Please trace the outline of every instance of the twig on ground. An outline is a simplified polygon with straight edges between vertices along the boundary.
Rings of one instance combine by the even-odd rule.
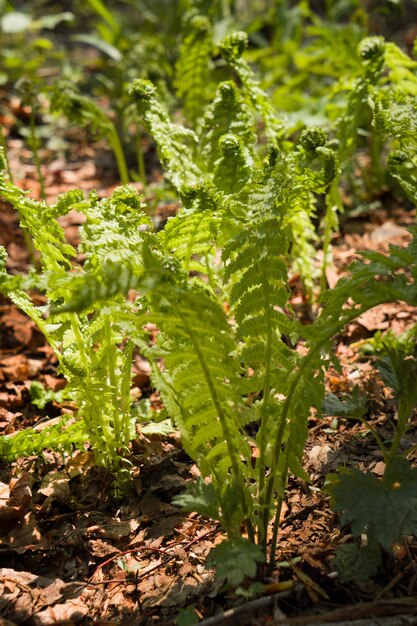
[[[264,596],[248,602],[228,610],[220,614],[206,619],[199,623],[198,626],[217,626],[225,621],[234,619],[239,615],[247,612],[269,607],[280,600],[284,600],[303,588],[301,585],[297,585],[294,589],[280,592],[274,595]],[[284,625],[286,621],[278,622]]]
[[[116,559],[128,554],[131,554],[136,552],[145,551],[155,552],[168,556],[153,567],[148,570],[138,577],[140,579],[148,575],[148,574],[161,567],[177,556],[175,553],[171,554],[166,550],[144,546],[137,546],[137,547],[121,552],[117,553],[99,565],[89,579],[86,584],[92,583],[94,577],[98,571]],[[180,544],[175,544],[181,546],[185,551],[191,546],[207,536],[217,530],[217,526],[216,528],[211,528],[187,543],[183,546]],[[110,581],[102,581],[101,584],[105,584]]]

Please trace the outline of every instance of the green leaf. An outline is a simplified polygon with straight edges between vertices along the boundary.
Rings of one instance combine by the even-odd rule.
[[[261,547],[245,539],[242,539],[236,542],[226,540],[211,550],[208,559],[208,565],[216,567],[216,572],[219,577],[227,579],[232,585],[240,585],[246,577],[254,579],[257,573],[258,564],[264,561],[263,551]]]
[[[33,381],[29,389],[29,393],[31,398],[31,403],[43,410],[47,404],[53,401],[62,402],[64,390],[57,392],[55,392],[50,389],[46,389],[42,384],[37,381]]]
[[[322,409],[325,415],[341,417],[361,417],[366,413],[367,407],[367,401],[365,396],[360,394],[358,386],[355,386],[352,392],[351,398],[346,396],[342,399],[338,398],[335,394],[329,393],[325,398],[323,402]]]
[[[122,55],[120,51],[114,46],[108,43],[102,39],[97,36],[88,34],[79,34],[71,37],[71,40],[76,42],[85,44],[93,47],[107,55],[110,58],[119,63],[122,59]]]
[[[359,582],[363,582],[376,575],[377,570],[381,563],[381,553],[379,547],[373,543],[363,547],[359,547],[356,543],[348,543],[339,547],[333,560],[333,565],[337,572],[340,582],[345,583],[352,581]]]
[[[180,611],[176,619],[176,626],[193,626],[194,624],[198,624],[199,620],[196,613],[192,607],[188,607]]]
[[[210,483],[205,483],[202,478],[198,478],[195,482],[189,483],[185,492],[174,497],[173,502],[175,505],[181,507],[183,510],[192,512],[196,511],[213,519],[219,519],[219,503],[217,494],[214,486]]]
[[[334,497],[334,503],[333,507],[336,512],[343,512],[341,518],[342,524],[352,524],[352,535],[358,537],[365,532],[371,542],[376,542],[389,551],[393,543],[401,541],[404,535],[415,535],[417,531],[417,468],[411,469],[409,462],[400,457],[394,461],[386,471],[382,480],[375,477],[370,472],[364,473],[355,469],[340,476],[336,484],[330,485],[330,489]]]
[[[59,24],[63,22],[73,22],[75,17],[73,13],[66,11],[67,12],[56,13],[58,14],[45,15],[41,17],[35,21],[34,25],[40,29],[48,29],[52,30]]]
[[[387,356],[378,362],[377,366],[384,383],[395,391],[398,396],[408,404],[413,405],[417,404],[417,358],[405,355],[403,350],[386,347]]]

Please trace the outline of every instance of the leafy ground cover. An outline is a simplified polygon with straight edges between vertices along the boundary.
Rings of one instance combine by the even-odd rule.
[[[1,28],[11,39],[5,58],[3,133],[10,179],[2,178],[0,244],[7,249],[2,276],[1,314],[0,406],[1,428],[1,609],[5,623],[245,624],[341,622],[356,619],[377,620],[415,613],[415,390],[416,298],[415,293],[416,73],[403,21],[393,34],[361,5],[346,15],[341,2],[318,10],[307,3],[277,3],[261,17],[253,5],[186,3],[164,24],[168,52],[157,37],[151,11],[141,25],[146,35],[141,43],[118,25],[124,11],[111,13],[99,2],[90,2],[90,34],[76,32],[72,40],[99,50],[72,82],[42,81],[45,66],[57,67],[62,60],[42,52],[49,45],[36,36],[75,17],[65,10],[50,21],[33,21],[7,4]],[[15,64],[20,36],[29,28],[35,35],[27,68]],[[147,63],[139,67],[129,52],[134,44]],[[371,32],[393,35],[398,45],[367,35]],[[340,44],[321,77],[331,42]],[[88,72],[99,78],[90,92]],[[132,189],[116,188],[133,179]],[[73,424],[63,431],[63,415]],[[358,259],[351,278],[348,266]]]

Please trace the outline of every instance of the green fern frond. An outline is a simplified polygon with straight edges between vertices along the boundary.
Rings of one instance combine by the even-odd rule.
[[[231,194],[240,191],[250,178],[253,164],[249,152],[241,139],[231,134],[227,134],[222,136],[219,141],[218,149],[220,153],[220,157],[214,162],[214,169],[213,182],[217,188],[227,194]]]
[[[273,106],[269,97],[261,88],[252,71],[247,63],[242,57],[244,51],[247,46],[248,40],[247,34],[243,32],[233,32],[226,37],[220,44],[219,48],[222,55],[231,67],[240,82],[248,100],[250,102],[264,124],[265,128],[265,133],[269,140],[276,143],[283,134],[284,129],[283,124]]]
[[[32,456],[41,454],[45,450],[52,450],[57,451],[62,450],[71,451],[75,448],[81,449],[86,442],[86,436],[83,427],[82,422],[78,421],[72,425],[67,425],[68,419],[63,417],[57,424],[39,431],[32,429],[25,429],[13,435],[4,436],[0,437],[0,458],[10,461],[27,456]]]
[[[52,90],[51,107],[52,111],[63,113],[70,121],[70,122],[79,126],[88,128],[96,137],[107,139],[113,151],[117,164],[121,181],[124,185],[130,181],[122,145],[117,130],[109,115],[103,110],[90,98],[80,93],[74,84],[68,81],[59,81]]]
[[[401,89],[395,89],[385,93],[374,93],[374,126],[384,139],[390,142],[392,149],[388,156],[387,161],[388,170],[398,181],[412,200],[417,203],[417,145],[415,139],[417,135],[417,109],[415,98],[406,96]]]
[[[71,122],[81,127],[88,127],[94,135],[99,138],[105,137],[112,131],[113,125],[106,113],[92,100],[79,92],[74,84],[67,81],[61,81],[56,84],[52,93],[51,104],[52,111],[63,113]]]
[[[131,186],[126,185],[115,189],[110,197],[98,201],[94,195],[90,195],[90,204],[85,212],[86,220],[80,229],[82,242],[81,251],[87,255],[84,269],[88,272],[101,267],[105,263],[121,263],[125,261],[131,264],[134,260],[140,266],[140,256],[142,243],[145,235],[152,227],[152,222],[145,212],[146,206],[141,195]]]
[[[235,83],[231,81],[219,83],[214,100],[205,111],[202,128],[200,133],[201,151],[204,156],[210,172],[218,156],[218,147],[219,141],[222,136],[230,133],[241,139],[246,148],[252,153],[256,139],[253,116],[249,107],[246,103]]]
[[[175,217],[169,219],[164,230],[159,234],[164,249],[171,252],[180,260],[185,271],[193,271],[205,274],[209,270],[208,260],[215,252],[220,243],[220,238],[223,232],[222,225],[224,213],[228,210],[228,204],[224,195],[216,189],[209,180],[205,180],[187,190],[185,202],[190,205],[189,208],[182,208]]]
[[[191,184],[199,179],[202,174],[194,162],[190,145],[194,145],[197,141],[196,135],[190,130],[172,123],[167,112],[159,100],[154,86],[150,81],[137,79],[130,86],[129,93],[136,105],[138,111],[143,119],[147,129],[156,141],[160,158],[167,170],[168,176],[175,187],[180,191],[183,187]]]
[[[185,449],[198,464],[204,476],[211,475],[219,492],[223,495],[227,485],[234,484],[236,489],[242,492],[240,504],[242,521],[248,514],[243,493],[243,475],[245,471],[241,458],[249,462],[250,450],[242,431],[243,424],[239,424],[239,408],[242,403],[236,391],[240,373],[240,363],[232,354],[237,348],[231,327],[221,305],[206,291],[191,286],[184,288],[174,288],[154,291],[154,295],[160,311],[155,320],[165,336],[171,338],[171,345],[162,343],[165,367],[162,372],[156,363],[153,368],[163,398],[170,410],[178,428],[184,437]]]
[[[83,200],[83,191],[71,191],[61,195],[56,203],[50,207],[46,203],[29,198],[24,191],[5,180],[4,172],[0,172],[0,192],[3,198],[11,203],[18,212],[21,220],[21,226],[27,230],[32,236],[34,246],[41,254],[41,262],[45,270],[63,271],[71,266],[71,258],[76,255],[74,248],[65,242],[65,232],[55,218],[64,214],[72,207],[77,208]]]
[[[389,155],[387,161],[388,168],[393,177],[397,179],[410,198],[417,204],[417,159],[410,158],[409,151],[406,152],[398,150],[393,150]]]
[[[212,31],[209,19],[202,15],[192,15],[187,21],[184,27],[185,34],[179,50],[179,55],[176,65],[176,75],[175,84],[178,96],[183,99],[185,116],[194,125],[200,115],[208,96],[210,92],[209,85],[211,57],[213,52]]]
[[[405,53],[393,42],[387,42],[385,48],[385,62],[388,69],[388,75],[391,85],[396,88],[400,88],[402,93],[415,98],[417,95],[417,61],[411,58]]]

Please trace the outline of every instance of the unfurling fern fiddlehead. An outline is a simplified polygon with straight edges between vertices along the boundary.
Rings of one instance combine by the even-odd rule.
[[[248,42],[248,38],[245,32],[234,32],[227,36],[220,44],[220,52],[234,71],[237,77],[240,82],[248,100],[264,124],[266,137],[273,143],[277,143],[283,132],[283,125],[268,96],[261,88],[252,71],[242,56]]]
[[[131,97],[135,103],[139,113],[143,118],[146,126],[157,142],[160,158],[167,171],[169,177],[176,188],[181,191],[183,187],[191,184],[198,180],[201,175],[200,171],[194,162],[189,144],[197,142],[197,137],[192,131],[171,122],[167,112],[159,101],[155,87],[150,81],[138,79],[131,84],[129,91]]]

